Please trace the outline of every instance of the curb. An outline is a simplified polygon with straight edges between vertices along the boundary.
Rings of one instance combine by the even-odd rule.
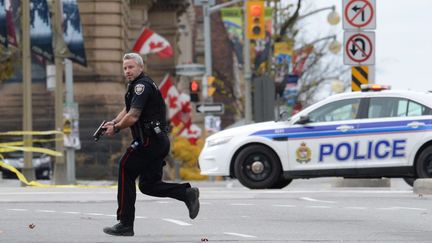
[[[334,181],[333,186],[334,187],[391,187],[391,182],[389,178],[377,179],[352,179],[342,178]]]
[[[432,179],[416,179],[414,182],[413,188],[413,192],[417,194],[432,194]]]

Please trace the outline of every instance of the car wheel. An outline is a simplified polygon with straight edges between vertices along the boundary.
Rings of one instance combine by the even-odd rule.
[[[410,178],[406,177],[402,179],[406,182],[406,183],[412,187],[413,187],[414,183],[414,180],[415,182],[416,178]]]
[[[421,152],[416,162],[416,170],[418,178],[431,178],[432,176],[432,146],[429,146]]]
[[[279,178],[279,179],[275,184],[270,187],[272,189],[281,189],[285,187],[291,183],[292,181],[292,179],[286,179],[282,177],[283,178]]]
[[[249,188],[254,189],[260,189],[271,188],[277,182],[280,177],[281,173],[281,166],[279,161],[276,155],[268,148],[264,146],[260,145],[252,145],[241,150],[237,157],[235,161],[234,168],[235,176],[239,179],[240,183]]]

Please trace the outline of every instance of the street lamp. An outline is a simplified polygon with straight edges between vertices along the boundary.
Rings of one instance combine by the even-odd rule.
[[[336,40],[336,38],[329,44],[329,48],[330,52],[332,52],[334,54],[338,54],[340,52],[341,48],[341,43]]]
[[[336,37],[338,37],[335,35],[330,35],[316,40],[308,44],[313,45],[314,45],[319,42],[325,40],[332,39],[332,41],[329,45],[329,51],[333,53],[334,54],[338,54],[340,52],[341,48],[341,44],[337,41]]]
[[[339,23],[340,19],[339,14],[335,11],[335,7],[333,4],[333,6],[321,8],[310,12],[304,15],[300,16],[299,16],[297,20],[300,20],[316,13],[327,10],[332,10],[327,17],[328,22],[332,25],[335,25]]]

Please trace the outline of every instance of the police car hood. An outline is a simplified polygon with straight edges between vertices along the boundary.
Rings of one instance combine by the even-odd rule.
[[[212,135],[207,138],[209,139],[213,139],[215,138],[235,136],[242,135],[249,135],[261,130],[275,129],[280,128],[287,127],[288,123],[287,121],[281,121],[277,122],[273,121],[268,121],[270,122],[263,122],[240,126],[223,130]]]

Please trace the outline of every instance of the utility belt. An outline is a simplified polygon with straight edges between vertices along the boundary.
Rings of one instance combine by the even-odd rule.
[[[164,132],[165,133],[169,132],[168,131],[168,127],[161,124],[159,121],[155,120],[156,121],[143,122],[142,124],[143,132],[145,136],[155,136],[159,135]]]

